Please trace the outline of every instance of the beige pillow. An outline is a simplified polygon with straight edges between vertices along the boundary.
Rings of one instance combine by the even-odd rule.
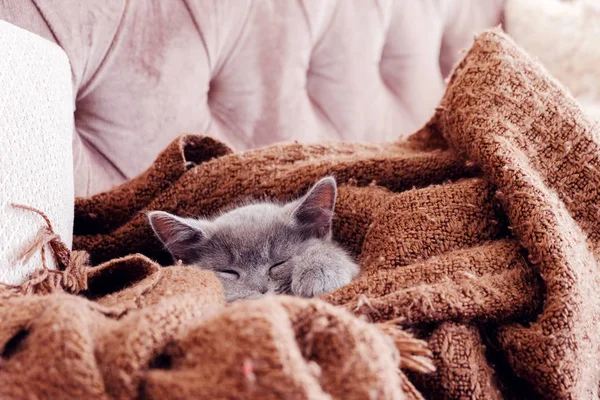
[[[549,71],[556,78],[575,96],[586,113],[592,118],[600,121],[600,49],[600,2],[596,0],[575,0],[571,1],[551,0],[507,0],[505,11],[505,29],[514,40],[529,53],[540,61]]]

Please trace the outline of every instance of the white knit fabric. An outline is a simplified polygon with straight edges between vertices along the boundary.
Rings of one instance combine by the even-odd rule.
[[[561,82],[566,86],[577,99],[588,116],[600,121],[600,0],[574,0],[570,1],[552,0],[507,0],[505,11],[505,28],[518,44],[535,57]]]
[[[20,284],[35,270],[41,268],[41,257],[39,252],[25,264],[19,263],[19,257],[31,244],[40,230],[45,224],[42,218],[34,213],[12,208],[9,203],[16,203],[34,207],[44,212],[52,222],[55,231],[67,245],[71,246],[72,239],[74,190],[73,185],[72,139],[73,131],[73,102],[70,66],[66,54],[56,45],[38,36],[0,20],[0,258],[0,282],[11,284]]]

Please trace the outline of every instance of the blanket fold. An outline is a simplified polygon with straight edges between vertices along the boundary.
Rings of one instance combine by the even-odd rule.
[[[313,145],[283,144],[238,154],[208,137],[185,135],[168,147],[145,174],[107,193],[76,201],[74,248],[90,254],[86,289],[77,296],[62,294],[9,296],[1,305],[0,344],[3,348],[0,397],[23,398],[28,384],[39,397],[64,391],[74,398],[189,398],[392,399],[411,398],[474,399],[541,397],[556,399],[593,399],[599,396],[600,295],[597,258],[600,235],[600,156],[599,127],[589,123],[570,95],[498,29],[480,35],[451,76],[445,96],[428,124],[404,142],[377,144],[338,143]],[[355,256],[363,268],[360,276],[349,285],[310,301],[281,296],[224,305],[221,285],[212,274],[192,267],[170,266],[170,259],[147,224],[145,211],[162,210],[181,215],[208,215],[250,197],[290,200],[323,176],[334,174],[339,185],[333,236]]]

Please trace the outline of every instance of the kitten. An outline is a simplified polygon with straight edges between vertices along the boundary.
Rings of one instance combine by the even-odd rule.
[[[266,293],[292,294],[303,297],[318,296],[347,284],[359,273],[359,268],[346,252],[331,240],[331,227],[337,191],[336,181],[331,177],[327,177],[316,183],[304,197],[286,204],[263,202],[243,206],[224,213],[213,219],[185,219],[164,212],[154,211],[148,214],[149,221],[156,235],[175,259],[187,265],[192,264],[214,271],[223,284],[227,301],[256,298]]]

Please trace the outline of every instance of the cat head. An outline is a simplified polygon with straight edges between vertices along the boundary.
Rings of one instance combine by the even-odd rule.
[[[223,284],[228,301],[244,298],[258,297],[266,293],[289,293],[290,289],[293,267],[291,260],[296,257],[315,241],[331,241],[331,227],[337,191],[336,182],[331,176],[319,181],[300,199],[284,204],[266,202],[247,205],[233,209],[212,219],[198,219],[182,218],[165,212],[155,211],[148,213],[150,223],[156,235],[176,261],[180,261],[187,265],[195,265],[215,272]]]

